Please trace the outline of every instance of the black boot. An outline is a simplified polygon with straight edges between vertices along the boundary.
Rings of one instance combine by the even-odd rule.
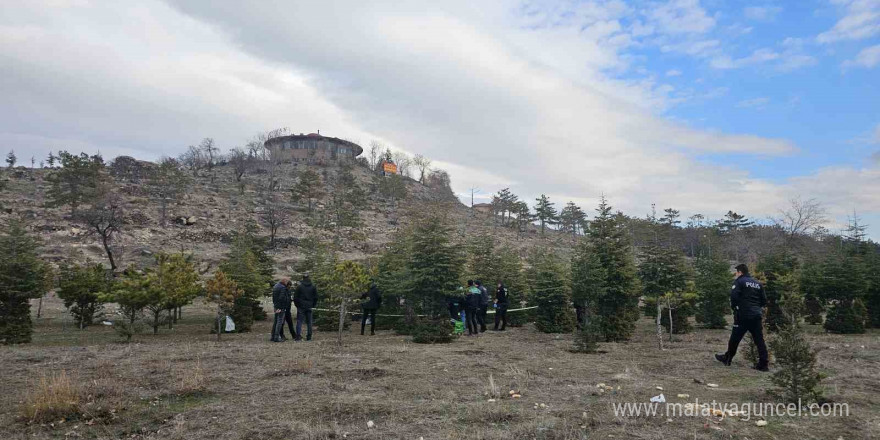
[[[714,356],[716,360],[722,363],[727,366],[731,366],[731,360],[728,358],[726,353],[724,354],[715,354]]]
[[[758,371],[764,372],[768,372],[770,371],[768,366],[765,364],[761,365],[763,364],[757,363],[759,364],[755,364],[752,368]]]

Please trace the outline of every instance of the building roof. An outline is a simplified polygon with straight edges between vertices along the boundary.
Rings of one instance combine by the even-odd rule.
[[[317,133],[310,133],[305,135],[301,134],[297,135],[290,135],[274,137],[265,141],[264,146],[269,147],[271,144],[288,140],[319,139],[326,140],[338,144],[347,146],[353,149],[355,158],[364,152],[362,147],[352,142],[342,139],[324,136]]]

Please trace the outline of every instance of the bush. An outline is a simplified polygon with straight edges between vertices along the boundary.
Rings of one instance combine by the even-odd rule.
[[[770,392],[790,402],[802,402],[806,403],[821,399],[822,395],[819,384],[822,379],[822,374],[816,371],[816,355],[805,338],[802,329],[799,324],[795,323],[781,328],[777,335],[770,343],[770,347],[776,358],[777,371],[772,375],[771,381],[777,387]]]
[[[56,421],[63,419],[76,419],[80,414],[80,405],[81,391],[79,385],[68,376],[65,370],[57,374],[53,372],[51,376],[42,375],[37,383],[29,390],[22,408],[22,416],[31,423],[42,423]]]
[[[805,297],[805,312],[806,310],[805,320],[808,324],[815,325],[822,324],[824,320],[822,314],[824,313],[825,309],[823,302],[815,296],[810,295]]]
[[[867,316],[867,311],[864,305],[860,300],[839,301],[833,305],[828,312],[824,326],[827,331],[833,333],[847,334],[864,333]]]
[[[60,276],[59,287],[56,293],[58,297],[64,301],[64,305],[68,308],[77,325],[81,328],[91,325],[103,315],[103,303],[101,299],[101,295],[111,291],[112,280],[107,278],[107,272],[101,264],[87,264],[82,266],[62,266],[59,272]]]
[[[430,344],[437,343],[450,343],[457,337],[452,333],[453,328],[448,320],[439,319],[437,320],[423,320],[418,322],[413,331],[413,342],[418,343]]]

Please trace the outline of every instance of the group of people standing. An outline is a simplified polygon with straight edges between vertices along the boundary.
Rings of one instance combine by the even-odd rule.
[[[462,311],[468,336],[474,336],[487,330],[486,321],[490,299],[489,291],[480,280],[468,280],[464,294],[464,298],[451,297],[448,302],[451,319],[456,320],[460,318]],[[498,283],[493,306],[496,310],[493,331],[506,331],[507,321],[506,315],[509,305],[506,289],[502,283]]]
[[[296,286],[291,294],[292,281],[288,278],[283,278],[274,286],[272,295],[273,299],[274,317],[271,340],[273,342],[283,342],[287,340],[284,334],[284,325],[287,324],[291,336],[296,341],[302,340],[302,325],[305,321],[307,330],[306,337],[307,342],[312,339],[313,319],[313,310],[317,304],[317,288],[311,281],[307,273]],[[296,305],[296,327],[294,331],[291,310],[292,305]]]
[[[284,327],[286,323],[292,336],[296,342],[302,340],[302,323],[306,322],[306,341],[310,341],[312,337],[313,319],[313,310],[317,304],[318,294],[316,286],[311,282],[309,275],[305,274],[302,279],[293,289],[293,293],[291,294],[292,281],[288,278],[282,278],[273,288],[272,294],[274,313],[274,320],[271,338],[271,342],[283,342],[287,340],[284,334]],[[365,327],[369,318],[371,326],[371,335],[375,335],[376,312],[381,305],[382,301],[381,293],[375,283],[371,283],[369,290],[360,296],[367,301],[361,304],[363,311],[361,327],[361,335],[364,335]],[[296,306],[297,315],[295,331],[293,325],[291,308],[292,304]]]

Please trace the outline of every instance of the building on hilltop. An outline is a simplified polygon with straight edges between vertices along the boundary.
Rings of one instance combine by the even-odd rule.
[[[312,133],[305,135],[301,133],[297,135],[290,135],[275,137],[266,141],[264,145],[270,152],[273,159],[281,162],[304,163],[315,163],[319,164],[333,162],[352,161],[363,152],[363,148],[352,142],[337,138],[323,136],[318,133]]]

